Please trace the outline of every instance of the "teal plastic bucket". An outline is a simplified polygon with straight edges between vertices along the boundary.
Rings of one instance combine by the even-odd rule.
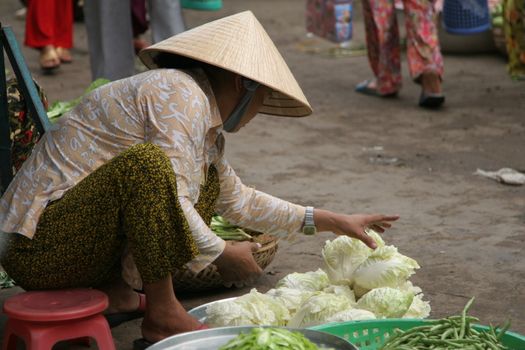
[[[222,8],[222,0],[181,0],[181,4],[183,8],[199,10],[218,10]]]

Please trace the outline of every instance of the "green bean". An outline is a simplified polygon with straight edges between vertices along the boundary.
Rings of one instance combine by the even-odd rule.
[[[456,315],[454,316],[450,316],[445,319],[445,320],[458,321],[458,320],[461,321],[462,317],[462,315]],[[479,318],[472,316],[468,316],[468,315],[464,318],[472,322],[478,322],[479,320]]]
[[[461,327],[459,335],[459,338],[463,338],[465,334],[466,320],[466,314],[468,310],[472,304],[475,298],[473,296],[466,305],[463,310],[461,316]]]
[[[453,334],[454,330],[453,328],[450,328],[448,329],[444,332],[442,333],[441,338],[442,339],[446,339],[449,335]]]
[[[397,330],[393,332],[393,334],[380,349],[383,350],[402,350],[410,348],[412,350],[449,350],[453,349],[470,350],[507,350],[500,340],[511,325],[508,321],[501,327],[499,326],[495,327],[491,326],[486,330],[477,330],[472,326],[474,322],[480,321],[477,317],[468,316],[467,313],[475,298],[471,298],[465,306],[460,315],[456,315],[438,320],[427,321],[424,325],[412,328],[405,331]]]
[[[503,327],[500,330],[496,337],[497,340],[499,341],[501,338],[510,327],[510,322],[511,321],[507,320]]]

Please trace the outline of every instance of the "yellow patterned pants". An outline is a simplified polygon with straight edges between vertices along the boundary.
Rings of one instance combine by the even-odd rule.
[[[180,268],[197,254],[197,249],[177,198],[176,178],[168,158],[160,148],[151,144],[141,144],[132,147],[96,170],[71,189],[60,199],[49,204],[41,216],[33,240],[14,233],[1,264],[10,276],[23,288],[28,290],[79,287],[97,287],[119,276],[121,269],[121,257],[126,244],[130,250],[144,283],[151,283],[164,278],[175,269]]]

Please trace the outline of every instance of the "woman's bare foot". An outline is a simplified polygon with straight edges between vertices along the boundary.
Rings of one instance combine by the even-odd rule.
[[[68,48],[57,47],[56,50],[57,54],[59,58],[62,63],[70,63],[73,61],[72,56]]]
[[[41,49],[40,54],[39,62],[41,67],[44,71],[51,71],[59,67],[60,65],[60,58],[59,58],[57,53],[55,47],[51,45],[47,45]]]
[[[156,342],[175,334],[196,330],[201,326],[200,322],[188,314],[182,305],[175,296],[171,275],[168,276],[156,282],[150,283],[144,283],[144,291],[147,297],[146,301],[147,303],[146,310],[142,325],[142,334],[144,339],[150,342]]]
[[[151,342],[156,342],[176,334],[196,330],[202,325],[199,321],[189,315],[180,303],[177,301],[176,303],[159,308],[153,308],[148,305],[142,324],[142,332],[143,338]]]

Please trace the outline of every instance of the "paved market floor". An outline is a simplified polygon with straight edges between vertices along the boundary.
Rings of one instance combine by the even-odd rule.
[[[230,161],[246,184],[294,202],[350,213],[361,212],[399,213],[402,219],[384,237],[387,243],[396,245],[400,252],[417,260],[422,268],[410,279],[422,288],[433,309],[432,318],[458,313],[472,296],[477,297],[470,313],[480,318],[482,323],[502,324],[509,317],[512,321],[512,330],[525,334],[525,187],[511,187],[474,175],[475,169],[496,170],[505,166],[525,171],[525,84],[511,81],[505,73],[505,59],[496,53],[445,56],[444,88],[447,95],[446,107],[438,112],[423,111],[416,106],[419,89],[405,74],[404,88],[398,99],[382,100],[353,93],[355,83],[371,76],[366,57],[357,50],[354,55],[334,55],[331,45],[304,37],[304,0],[227,0],[223,10],[216,12],[184,11],[188,27],[247,9],[252,10],[268,31],[292,69],[315,110],[314,116],[296,119],[260,116],[236,135],[227,135],[227,153]],[[75,25],[74,64],[62,66],[54,76],[42,76],[38,68],[37,52],[24,48],[29,67],[46,90],[50,101],[71,99],[79,96],[90,80],[89,60],[83,23]],[[264,292],[283,276],[294,271],[303,272],[317,269],[322,263],[321,248],[325,240],[334,238],[329,232],[313,237],[294,237],[291,241],[281,240],[276,258],[254,286]],[[188,309],[206,302],[248,292],[251,287],[180,296]],[[23,23],[13,17],[20,4],[15,0],[3,0],[0,4],[0,22],[13,26],[21,43],[23,38]],[[113,333],[118,349],[130,349],[132,340],[140,336],[140,320],[115,328]],[[355,48],[363,44],[363,24],[359,8],[355,16]],[[0,291],[1,301],[21,290],[14,288]]]

